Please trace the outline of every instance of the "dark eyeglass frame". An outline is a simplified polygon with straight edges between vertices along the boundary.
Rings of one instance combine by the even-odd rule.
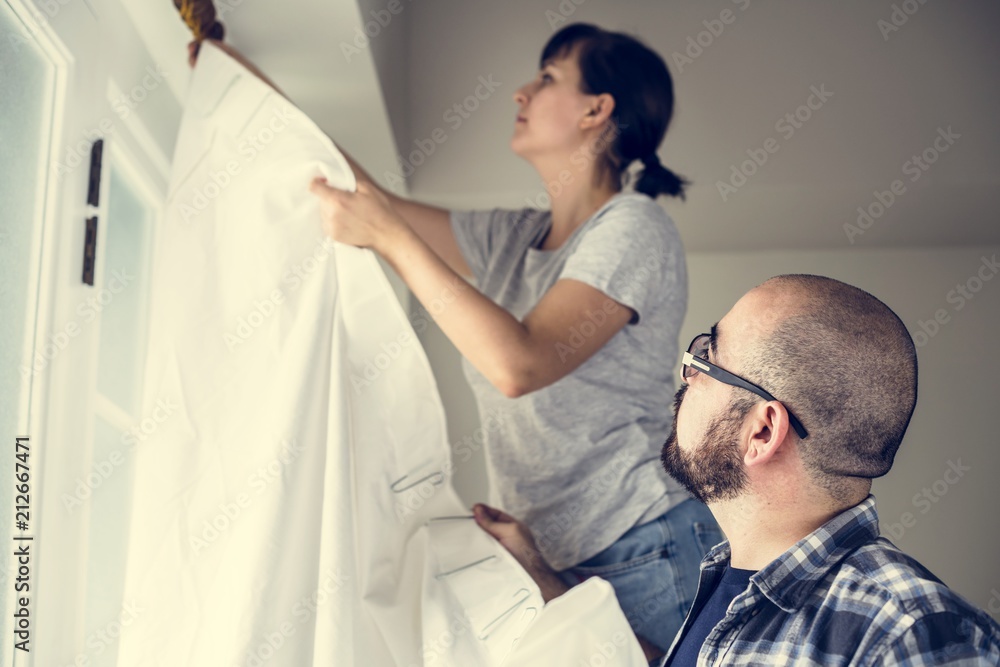
[[[683,356],[681,372],[682,381],[687,383],[689,379],[698,373],[703,373],[716,380],[729,385],[745,389],[769,401],[780,402],[772,395],[762,388],[708,361],[707,356],[712,337],[710,333],[702,333],[694,338]],[[808,433],[799,420],[785,407],[791,425],[801,440],[807,438]]]

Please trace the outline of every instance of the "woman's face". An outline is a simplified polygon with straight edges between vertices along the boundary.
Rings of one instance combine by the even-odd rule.
[[[548,61],[532,81],[520,87],[514,94],[514,100],[518,106],[517,118],[511,143],[512,150],[521,157],[528,158],[540,155],[570,153],[579,148],[584,139],[584,128],[580,124],[586,117],[596,96],[580,93],[580,73],[574,51],[566,56]]]

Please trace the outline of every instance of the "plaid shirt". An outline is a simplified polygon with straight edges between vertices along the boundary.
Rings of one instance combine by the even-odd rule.
[[[950,589],[916,561],[878,535],[878,519],[873,495],[830,520],[752,576],[748,588],[733,600],[725,617],[712,629],[699,653],[698,665],[909,665],[1000,665],[1000,625]],[[691,610],[661,665],[666,665],[725,570],[731,554],[726,541],[710,551],[702,561],[698,591]]]

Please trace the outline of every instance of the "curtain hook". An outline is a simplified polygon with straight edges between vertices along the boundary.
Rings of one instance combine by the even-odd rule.
[[[434,517],[428,520],[426,523],[429,524],[433,522],[474,519],[474,515],[462,515],[460,516],[448,516]]]
[[[444,474],[439,471],[430,474],[403,487],[399,487],[399,484],[408,479],[409,475],[405,475],[391,484],[390,487],[394,493],[400,493],[415,487],[426,481],[433,479],[432,484],[436,486],[442,484],[444,480]]]
[[[475,566],[492,559],[496,559],[496,555],[492,555],[481,559],[446,572],[436,574],[435,578],[440,580],[441,579],[452,574],[456,573]]]
[[[503,612],[483,628],[483,632],[477,637],[481,640],[485,640],[491,635],[493,631],[488,629],[495,624],[499,624],[506,620],[513,611],[523,604],[530,598],[531,594],[529,590],[523,587],[514,592],[515,597],[522,591],[526,594],[512,606]]]
[[[505,664],[510,655],[523,635],[518,635],[511,643],[501,660],[501,664]],[[521,621],[523,622],[526,614],[530,611],[533,612],[531,619],[533,621],[537,616],[539,612],[536,606],[526,607],[522,614]]]

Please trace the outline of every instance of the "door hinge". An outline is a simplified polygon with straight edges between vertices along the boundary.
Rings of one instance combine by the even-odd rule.
[[[96,261],[96,254],[98,219],[98,215],[93,215],[85,220],[86,227],[83,262],[83,283],[94,286],[94,269]],[[98,139],[92,144],[87,197],[87,205],[98,209],[100,191],[103,145],[103,139]]]

